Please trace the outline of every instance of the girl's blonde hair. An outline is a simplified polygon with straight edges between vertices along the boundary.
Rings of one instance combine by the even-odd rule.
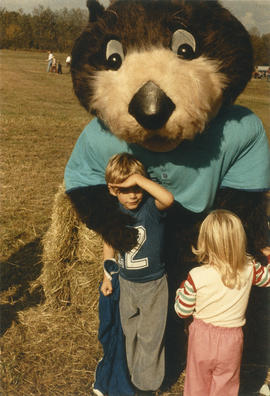
[[[111,157],[107,165],[105,173],[105,177],[106,183],[121,183],[133,174],[140,174],[146,177],[146,172],[144,167],[142,163],[135,158],[132,154],[126,153],[121,153],[115,155]]]
[[[223,284],[230,288],[240,288],[242,285],[240,274],[247,263],[248,256],[246,252],[246,235],[241,221],[237,215],[229,211],[220,209],[211,212],[202,223],[200,229],[197,245],[197,249],[192,246],[192,252],[196,255],[199,262],[215,266],[220,273]]]

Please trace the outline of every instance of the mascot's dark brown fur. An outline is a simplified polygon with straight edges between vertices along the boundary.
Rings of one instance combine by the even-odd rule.
[[[89,112],[97,117],[113,135],[129,144],[136,144],[152,152],[169,152],[185,142],[192,144],[197,135],[204,134],[210,122],[216,118],[220,110],[233,104],[250,79],[253,68],[252,51],[249,35],[239,21],[216,1],[181,0],[161,1],[115,1],[106,11],[98,2],[89,0],[88,5],[90,15],[88,25],[74,45],[71,68],[74,90],[80,102]],[[106,185],[101,183],[97,185],[79,186],[68,191],[68,195],[76,210],[80,220],[118,250],[127,251],[136,244],[137,237],[135,229],[125,227],[133,224],[130,217],[120,213],[115,198],[109,195]],[[194,263],[190,247],[196,240],[198,225],[207,212],[195,213],[177,201],[168,214],[167,235],[167,259],[168,275],[173,299],[176,286]],[[262,191],[241,191],[237,189],[227,188],[216,190],[212,208],[225,208],[236,212],[243,221],[248,237],[248,251],[262,261],[261,249],[266,245],[266,231],[267,225]],[[174,316],[176,332],[172,333],[173,338],[179,330]],[[172,349],[177,351],[174,338],[171,343]],[[44,247],[49,251],[50,245]]]
[[[206,124],[215,116],[222,104],[231,104],[245,87],[250,78],[253,69],[251,44],[247,33],[241,24],[215,1],[199,1],[127,1],[117,2],[106,11],[98,3],[89,1],[90,23],[75,44],[72,55],[72,74],[75,91],[82,105],[106,123],[114,134],[128,142],[137,143],[154,151],[166,151],[177,146],[184,139],[190,139],[204,130]],[[189,94],[186,114],[181,114],[168,126],[150,128],[147,124],[157,122],[154,115],[150,115],[150,120],[141,120],[139,115],[133,117],[130,113],[131,102],[139,87],[136,81],[143,81],[140,75],[145,75],[149,54],[161,61],[161,67],[168,67],[168,71],[161,71],[161,77],[165,79],[165,72],[171,73],[168,83],[176,86],[179,108]],[[100,234],[116,248],[128,250],[135,242],[134,231],[127,231],[125,226],[130,220],[117,212],[114,200],[108,194],[105,186],[92,186],[70,192],[70,196],[85,222]],[[238,213],[244,222],[249,236],[249,249],[255,255],[260,255],[260,249],[264,246],[265,222],[261,221],[264,215],[262,208],[262,194],[229,190],[218,192],[215,207],[226,207]],[[189,32],[196,42],[194,50],[189,44],[183,44],[178,55],[183,62],[171,71],[169,67],[171,59],[169,55],[176,57],[171,48],[173,33],[180,27]],[[114,81],[110,76],[106,77],[106,72],[118,71],[125,66],[125,58],[130,52],[135,59],[130,61],[125,74]],[[112,38],[121,42],[121,51],[106,57],[107,44]],[[202,73],[206,84],[196,91],[188,83]],[[187,234],[186,226],[193,224],[193,213],[183,213],[187,218],[184,229]],[[152,74],[155,79],[155,71],[160,65],[154,60]],[[193,60],[199,61],[194,67],[188,64]],[[179,206],[180,224],[184,220]],[[165,117],[168,125],[167,115],[159,115],[155,117]],[[193,67],[194,73],[187,77]]]

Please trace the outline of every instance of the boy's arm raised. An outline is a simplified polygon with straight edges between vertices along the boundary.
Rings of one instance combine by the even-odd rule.
[[[150,194],[155,200],[156,207],[160,210],[164,210],[171,206],[174,201],[174,197],[172,193],[167,190],[159,184],[139,174],[134,174],[130,176],[124,181],[120,184],[110,184],[111,187],[117,187],[128,188],[137,185]]]

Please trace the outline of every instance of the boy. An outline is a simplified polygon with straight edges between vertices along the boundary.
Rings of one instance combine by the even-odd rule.
[[[138,231],[138,245],[129,252],[119,256],[120,272],[120,318],[126,340],[126,347],[127,361],[132,383],[139,391],[156,391],[163,381],[165,368],[163,341],[167,316],[168,298],[168,289],[163,258],[163,247],[165,210],[173,204],[174,198],[172,194],[161,186],[147,178],[143,165],[129,153],[116,154],[111,158],[106,169],[105,177],[110,193],[118,199],[121,210],[125,213],[132,215],[134,219],[134,226]],[[106,296],[112,293],[112,284],[105,272],[101,291]],[[115,253],[112,247],[104,243],[104,260],[113,259]]]

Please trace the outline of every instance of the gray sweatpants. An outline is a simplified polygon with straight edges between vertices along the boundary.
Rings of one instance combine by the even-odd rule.
[[[165,370],[164,336],[167,316],[168,302],[168,288],[166,274],[160,279],[143,283],[138,283],[127,281],[120,276],[120,312],[121,322],[126,341],[126,347],[127,361],[132,383],[140,390],[157,390],[163,381]]]

